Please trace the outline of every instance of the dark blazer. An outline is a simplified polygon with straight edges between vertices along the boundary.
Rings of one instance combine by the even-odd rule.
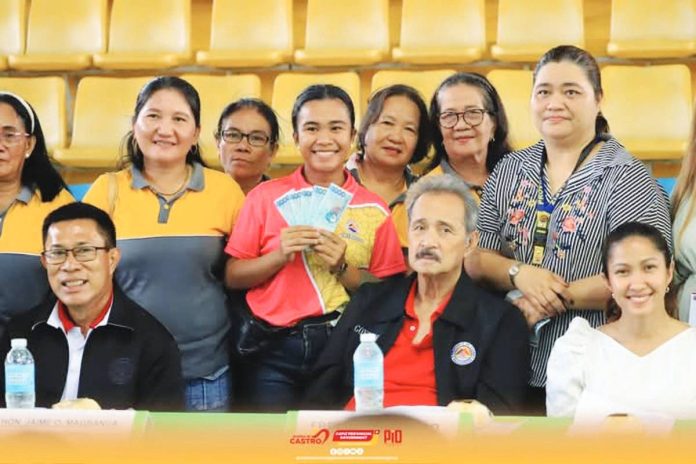
[[[450,301],[439,318],[434,322],[432,330],[438,405],[446,405],[453,400],[476,399],[496,413],[508,413],[518,411],[523,407],[529,374],[529,332],[524,318],[518,310],[500,298],[475,285],[463,272],[455,287]],[[314,367],[309,388],[305,397],[306,406],[312,408],[342,408],[353,395],[353,354],[359,343],[359,332],[369,331],[378,335],[377,342],[386,356],[399,334],[405,320],[405,302],[416,274],[410,277],[396,276],[379,283],[363,285],[354,295],[333,332],[325,349]],[[453,361],[453,347],[460,342],[468,342],[475,348],[476,356],[471,364],[459,365]]]
[[[92,329],[84,349],[79,380],[78,397],[93,398],[103,409],[125,409],[178,411],[183,409],[184,393],[179,350],[171,334],[150,314],[127,297],[119,288],[115,287],[113,303],[107,324]],[[3,360],[10,349],[10,338],[27,338],[29,348],[35,360],[35,387],[37,407],[49,407],[61,399],[67,375],[69,352],[67,340],[63,331],[46,323],[55,305],[55,296],[37,307],[11,320],[0,344],[0,355]],[[3,368],[0,379],[4,391],[5,378]],[[4,394],[0,402],[4,406]]]

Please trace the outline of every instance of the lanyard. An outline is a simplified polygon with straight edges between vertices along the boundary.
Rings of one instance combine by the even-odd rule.
[[[544,169],[547,158],[547,152],[544,146],[542,153],[542,157],[541,161],[537,202],[535,213],[535,220],[533,238],[533,247],[532,264],[538,266],[542,263],[548,235],[548,229],[551,215],[553,212],[555,204],[551,202],[547,195],[546,183],[544,179]],[[584,147],[571,174],[575,173],[586,159],[597,144],[608,139],[605,134],[598,134]]]

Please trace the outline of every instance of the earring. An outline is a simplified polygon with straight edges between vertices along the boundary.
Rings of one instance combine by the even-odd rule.
[[[495,142],[495,138],[493,135],[490,140],[490,142]]]
[[[670,288],[669,284],[666,288],[665,293],[669,293],[670,289]]]
[[[25,155],[25,159],[28,159],[30,157],[31,153],[32,152],[27,152]]]

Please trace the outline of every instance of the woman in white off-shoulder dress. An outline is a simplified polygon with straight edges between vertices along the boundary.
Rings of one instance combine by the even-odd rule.
[[[549,416],[570,416],[579,419],[595,419],[618,413],[625,413],[640,416],[661,416],[678,419],[696,418],[696,330],[677,320],[665,304],[665,295],[668,291],[674,267],[669,246],[656,228],[645,224],[627,223],[614,230],[607,238],[603,255],[604,275],[613,298],[607,317],[609,323],[594,330],[585,319],[575,318],[565,335],[557,340],[552,350],[548,365],[547,396],[547,412]]]

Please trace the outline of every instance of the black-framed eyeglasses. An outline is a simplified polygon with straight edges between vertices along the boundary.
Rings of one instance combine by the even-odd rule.
[[[484,116],[486,113],[493,114],[484,109],[473,108],[462,112],[448,111],[440,114],[438,119],[440,127],[448,129],[455,127],[461,117],[470,127],[475,127],[479,125],[483,122]]]
[[[237,130],[226,130],[221,133],[221,138],[227,143],[239,143],[246,137],[248,142],[251,146],[260,147],[265,146],[271,138],[263,132],[259,131],[253,131],[249,133],[245,133]]]
[[[0,140],[4,145],[11,146],[17,145],[21,141],[23,137],[29,137],[31,134],[21,132],[9,131],[0,131]]]
[[[41,253],[47,264],[61,264],[66,261],[69,253],[71,253],[76,260],[80,262],[88,262],[96,259],[97,251],[102,250],[108,250],[112,248],[106,246],[100,247],[84,245],[68,249],[56,249],[46,250]]]

